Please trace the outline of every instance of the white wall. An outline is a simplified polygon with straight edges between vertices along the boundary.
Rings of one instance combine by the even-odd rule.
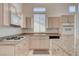
[[[41,3],[36,4],[32,3],[25,3],[27,4],[23,4],[23,12],[24,16],[28,16],[26,17],[30,16],[28,17],[32,16],[33,12],[32,13],[32,8],[37,7],[43,7],[47,8],[47,15],[50,16],[59,16],[63,14],[69,14],[68,11],[68,7],[69,5],[73,5],[74,4],[61,3],[50,3],[44,4],[46,3],[42,4],[43,3],[39,4]]]
[[[68,11],[69,4],[70,5],[74,5],[71,3],[72,4],[64,3],[42,3],[44,4],[40,3],[25,3],[24,5],[23,3],[23,8],[22,12],[23,12],[24,19],[25,21],[26,17],[33,17],[33,13],[32,9],[35,7],[45,7],[47,10],[46,15],[47,13],[47,17],[61,16],[62,15],[70,14]],[[31,32],[31,30],[28,31]],[[75,3],[75,5],[76,5],[76,4]],[[24,32],[25,32],[25,31],[24,30]],[[26,32],[27,32],[27,31],[26,30]]]

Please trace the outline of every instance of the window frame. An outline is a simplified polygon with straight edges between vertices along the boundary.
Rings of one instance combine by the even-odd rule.
[[[32,8],[32,16],[33,16],[33,30],[34,32],[36,31],[34,31],[34,14],[45,14],[45,32],[46,32],[46,23],[47,23],[47,8],[45,8],[46,10],[45,12],[33,12],[33,8]],[[41,32],[41,31],[35,33],[37,33]],[[38,7],[38,8],[41,8],[41,7]],[[44,7],[43,8],[44,8]]]

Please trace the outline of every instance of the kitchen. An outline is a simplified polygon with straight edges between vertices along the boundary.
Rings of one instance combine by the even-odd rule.
[[[76,23],[75,25],[76,19],[76,13],[77,15],[76,11],[78,8],[78,4],[76,3],[49,3],[51,4],[47,3],[22,3],[24,4],[18,3],[0,3],[0,19],[1,17],[0,22],[0,56],[22,56],[37,55],[41,55],[58,56],[70,56],[79,55],[79,52],[76,52],[75,37],[75,29]]]

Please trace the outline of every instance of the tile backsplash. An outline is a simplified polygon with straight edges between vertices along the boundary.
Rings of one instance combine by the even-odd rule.
[[[0,26],[0,37],[8,36],[12,35],[19,34],[22,32],[21,29],[22,28],[10,27],[4,26]]]

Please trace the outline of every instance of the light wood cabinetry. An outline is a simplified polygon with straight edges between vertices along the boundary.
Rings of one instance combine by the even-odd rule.
[[[22,14],[22,10],[21,10],[22,8],[20,7],[21,5],[20,4],[17,4],[17,5],[16,4],[8,4],[8,3],[3,3],[3,4],[0,4],[0,17],[1,19],[0,19],[0,25],[4,25],[4,26],[11,26],[11,20],[12,20],[12,16],[14,20],[17,19],[18,16],[18,19],[21,19],[17,22],[20,23],[20,20],[22,20],[22,17],[21,14]],[[15,17],[13,15],[12,13],[15,12],[16,14]],[[11,8],[14,8],[11,10]],[[13,24],[16,25],[16,24]],[[16,21],[15,22],[16,23]],[[13,11],[13,12],[12,11]],[[14,18],[15,18],[15,19]]]
[[[49,49],[50,45],[49,47],[49,38],[47,37],[41,37],[40,42],[40,49]]]
[[[10,17],[9,8],[9,4],[3,4],[3,24],[9,26],[10,26]]]
[[[28,36],[27,38],[23,38],[22,40],[17,42],[16,44],[14,41],[14,44],[11,43],[9,44],[6,43],[6,45],[4,41],[4,44],[0,45],[0,56],[23,56],[28,54],[29,50],[29,41]]]
[[[29,42],[30,48],[31,49],[39,49],[40,47],[39,48],[40,44],[40,40],[39,37],[31,37],[30,40],[30,44]]]
[[[3,13],[2,3],[0,3],[0,26],[3,25],[3,17],[2,19],[3,15],[2,17]]]
[[[32,26],[31,17],[25,17],[27,18],[23,19],[22,20],[21,28],[28,28],[26,29],[32,28]]]
[[[26,28],[31,28],[31,17],[26,17]]]
[[[62,15],[61,17],[62,23],[67,23],[71,24],[74,23],[74,15]]]
[[[0,25],[2,25],[9,26],[10,24],[10,20],[9,9],[9,5],[4,3],[5,4],[0,4]]]
[[[59,28],[61,24],[60,19],[60,17],[48,17],[48,28]]]
[[[61,33],[67,35],[74,35],[74,15],[62,15],[61,18],[62,22],[61,20],[62,25],[61,28],[62,29]]]
[[[49,49],[49,41],[48,37],[44,36],[46,37],[40,36],[35,36],[33,37],[34,36],[31,37],[29,43],[30,41],[30,49]]]
[[[28,54],[29,48],[29,41],[28,36],[26,40],[26,38],[22,41],[18,43],[15,47],[15,55],[18,56],[23,56]]]
[[[0,56],[14,56],[15,52],[14,54],[14,46],[10,46],[9,44],[9,46],[5,45],[0,45]]]

